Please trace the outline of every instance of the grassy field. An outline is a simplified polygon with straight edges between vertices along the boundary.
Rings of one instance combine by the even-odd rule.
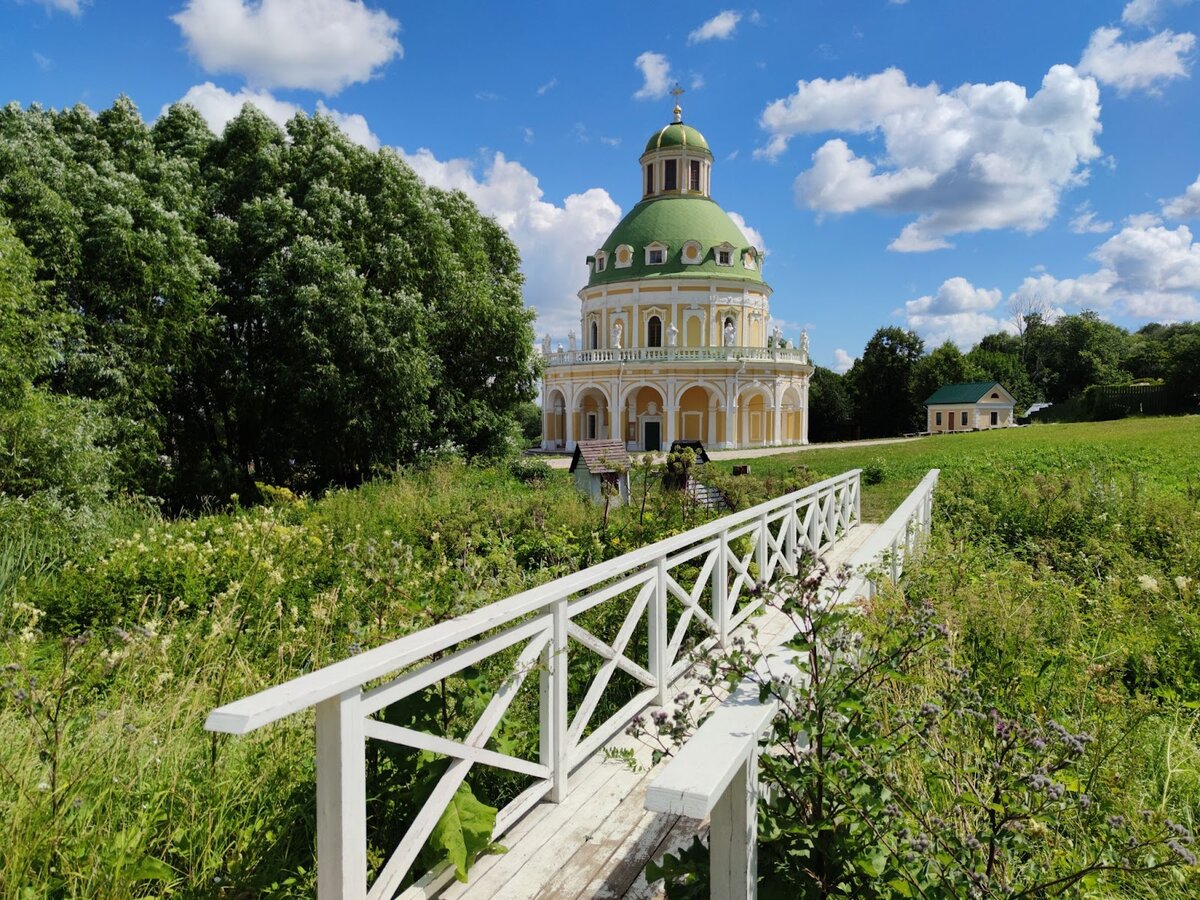
[[[272,505],[173,521],[130,503],[65,517],[54,504],[0,498],[0,816],[0,896],[308,896],[312,889],[313,789],[311,720],[300,716],[244,738],[213,738],[201,730],[206,712],[226,701],[696,524],[702,518],[672,494],[652,491],[645,515],[635,506],[610,516],[578,496],[564,472],[531,478],[527,469],[488,469],[447,462],[313,501],[274,491]],[[931,467],[943,469],[930,563],[912,572],[912,589],[933,602],[953,628],[981,690],[1023,717],[1057,716],[1114,738],[1097,794],[1105,808],[1135,815],[1145,804],[1189,823],[1197,817],[1197,712],[1200,702],[1200,623],[1193,586],[1200,577],[1200,418],[1051,426],[925,439],[907,444],[807,451],[752,460],[753,477],[731,478],[729,462],[713,463],[716,476],[746,504],[854,467],[865,469],[864,518],[881,520]],[[375,814],[394,827],[408,815],[419,781],[396,777],[397,761],[373,762],[373,778],[391,779]],[[1129,882],[1138,892],[1094,896],[1195,897],[1196,882]],[[519,749],[533,738],[516,720],[499,738]],[[494,798],[508,787],[483,781],[472,786]]]

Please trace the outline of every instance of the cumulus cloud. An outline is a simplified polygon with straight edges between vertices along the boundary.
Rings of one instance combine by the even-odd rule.
[[[855,359],[852,355],[842,348],[836,348],[834,351],[834,361],[833,370],[840,374],[844,374],[850,370],[854,363]]]
[[[726,40],[732,38],[738,24],[742,18],[742,13],[732,10],[725,10],[705,22],[688,35],[688,44],[694,44],[715,39]]]
[[[765,240],[761,232],[747,224],[743,216],[738,213],[730,210],[728,214],[730,218],[741,231],[749,244],[757,248],[765,254],[767,251]]]
[[[233,72],[242,75],[255,87],[309,88],[332,95],[352,83],[366,81],[395,56],[404,54],[397,36],[400,24],[384,12],[368,8],[361,0],[261,0],[255,4],[241,0],[188,0],[183,10],[171,17],[183,32],[189,51],[208,72]]]
[[[1086,164],[1101,155],[1095,139],[1100,129],[1099,87],[1067,65],[1052,66],[1033,97],[1015,83],[965,84],[945,93],[935,84],[913,85],[900,69],[891,68],[872,76],[800,81],[794,94],[767,105],[759,119],[770,140],[755,155],[776,160],[796,135],[832,132],[883,137],[884,152],[874,158],[860,156],[843,137],[830,139],[813,153],[811,168],[798,174],[794,185],[798,203],[820,213],[843,213],[869,209],[918,215],[889,246],[892,250],[914,252],[944,248],[953,234],[1008,228],[1033,231],[1043,228],[1055,215],[1062,192],[1087,178]]]
[[[247,103],[254,106],[282,127],[297,113],[304,111],[299,105],[276,98],[268,92],[243,88],[234,94],[208,81],[189,89],[179,102],[190,104],[198,110],[212,130],[219,134]],[[331,118],[351,140],[373,151],[379,149],[380,141],[370,129],[364,115],[342,113],[318,100],[316,112]],[[168,107],[164,106],[161,112],[165,112]]]
[[[643,86],[632,96],[636,99],[660,99],[666,95],[670,87],[670,71],[669,62],[666,56],[655,52],[647,51],[637,57],[634,64],[641,71],[643,78]]]
[[[1143,41],[1124,42],[1119,39],[1122,33],[1119,28],[1103,27],[1094,31],[1077,68],[1081,73],[1093,75],[1101,83],[1115,87],[1122,96],[1138,89],[1156,93],[1165,81],[1189,76],[1190,61],[1185,58],[1194,46],[1195,36],[1190,33],[1177,33],[1165,30]]]
[[[562,339],[569,329],[579,329],[579,304],[575,294],[587,279],[586,257],[595,251],[620,220],[621,210],[604,189],[594,188],[566,197],[561,206],[546,201],[536,176],[518,163],[507,159],[502,153],[496,153],[480,168],[475,161],[467,159],[438,160],[430,150],[422,148],[414,153],[399,152],[425,181],[440,188],[463,191],[487,214],[494,217],[520,248],[525,279],[525,301],[538,312],[537,332],[548,332]]]
[[[1186,5],[1191,0],[1131,0],[1124,8],[1122,14],[1122,21],[1130,25],[1149,27],[1159,21],[1169,7]]]
[[[1195,217],[1200,217],[1200,175],[1185,191],[1183,195],[1161,201],[1164,215],[1168,217],[1177,219]]]
[[[1134,318],[1163,321],[1200,318],[1200,245],[1186,226],[1169,229],[1151,217],[1135,217],[1141,221],[1127,222],[1121,231],[1101,244],[1091,255],[1101,266],[1097,271],[1074,279],[1059,280],[1048,274],[1026,279],[1013,298],[1038,297],[1046,302],[1079,308],[1110,309]]]
[[[1076,214],[1069,224],[1070,230],[1077,234],[1093,234],[1106,233],[1112,230],[1114,224],[1110,221],[1104,221],[1097,218],[1097,214],[1091,209],[1090,203],[1086,202],[1076,208]]]
[[[1003,297],[999,289],[977,288],[962,276],[945,280],[936,293],[906,302],[903,312],[908,327],[920,333],[929,345],[939,345],[949,339],[962,348],[967,349],[985,335],[1002,330],[1014,330],[1012,323],[993,314]]]

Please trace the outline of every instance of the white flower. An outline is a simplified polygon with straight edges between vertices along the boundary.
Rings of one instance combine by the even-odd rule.
[[[1159,585],[1157,579],[1148,575],[1140,575],[1138,578],[1138,582],[1143,589],[1152,593],[1159,593]]]

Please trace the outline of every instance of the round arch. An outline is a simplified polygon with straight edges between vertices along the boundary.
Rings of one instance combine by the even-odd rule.
[[[687,382],[677,387],[673,401],[677,406],[685,393],[689,390],[695,387],[699,387],[703,388],[707,391],[711,398],[715,399],[718,405],[723,407],[726,401],[724,389],[718,384],[704,379],[699,379]]]

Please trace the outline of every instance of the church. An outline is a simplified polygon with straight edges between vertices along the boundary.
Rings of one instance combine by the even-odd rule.
[[[570,332],[567,346],[552,350],[549,335],[543,341],[543,449],[571,451],[580,439],[621,439],[629,450],[665,450],[676,439],[700,440],[709,448],[735,449],[807,443],[810,364],[806,334],[795,348],[769,322],[770,287],[763,278],[763,250],[752,246],[728,214],[711,197],[713,155],[701,132],[683,122],[681,108],[675,107],[673,121],[650,136],[640,160],[642,198],[587,261],[589,278],[580,292],[580,332]]]

